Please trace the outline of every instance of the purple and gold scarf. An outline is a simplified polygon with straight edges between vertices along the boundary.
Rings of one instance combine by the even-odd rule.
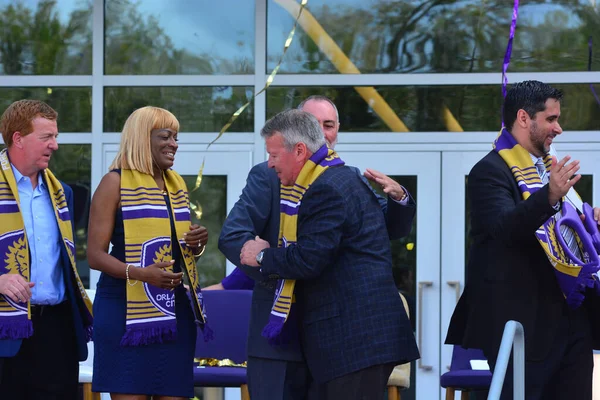
[[[206,315],[193,254],[183,239],[183,234],[189,230],[190,220],[189,197],[185,183],[179,174],[171,170],[164,171],[164,180],[169,199],[168,204],[152,176],[133,170],[122,169],[121,174],[121,204],[125,235],[125,262],[134,266],[144,268],[155,263],[170,261],[173,253],[172,246],[179,246],[182,257],[180,267],[189,281],[189,295],[196,322],[203,330],[205,340],[212,338],[211,331],[206,324]],[[126,331],[121,341],[122,346],[136,346],[170,341],[176,339],[175,292],[171,290],[157,287],[145,282],[127,286],[127,302]],[[178,243],[172,243],[169,211],[168,206],[173,216]],[[172,266],[168,270],[172,272]]]
[[[0,274],[20,274],[26,281],[30,282],[30,257],[27,237],[20,209],[17,185],[6,149],[0,151],[0,222],[0,267]],[[49,169],[44,169],[43,178],[47,186],[54,211],[61,238],[61,242],[67,252],[70,262],[70,281],[77,283],[76,293],[84,307],[78,307],[82,317],[88,342],[91,338],[93,318],[92,313],[92,304],[78,275],[75,259],[75,249],[70,212],[62,185]],[[0,339],[22,339],[30,337],[33,333],[33,329],[29,302],[25,305],[13,302],[9,297],[0,295]]]
[[[587,288],[598,288],[598,282],[594,274],[598,272],[598,265],[591,263],[581,265],[575,260],[569,258],[557,239],[556,226],[557,216],[552,216],[540,227],[535,232],[536,237],[554,268],[558,283],[568,304],[572,308],[577,308],[582,304]],[[494,144],[494,150],[499,154],[509,167],[521,191],[524,200],[540,189],[543,185],[538,172],[528,151],[523,148],[506,129],[502,129]],[[573,232],[578,246],[582,255],[587,254],[577,233]],[[544,161],[548,175],[551,164],[551,154],[544,156]]]
[[[329,167],[345,165],[335,151],[324,145],[312,155],[302,168],[293,186],[280,186],[280,223],[278,247],[286,247],[297,242],[297,223],[298,213],[302,198],[313,182]],[[268,323],[263,330],[262,335],[268,339],[271,344],[276,344],[280,342],[279,337],[292,308],[295,280],[281,279],[277,282],[274,302]]]

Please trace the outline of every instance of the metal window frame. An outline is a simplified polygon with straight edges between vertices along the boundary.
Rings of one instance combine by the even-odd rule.
[[[103,114],[104,88],[109,87],[197,86],[207,87],[216,86],[241,86],[254,87],[255,94],[263,88],[268,77],[267,64],[267,0],[255,0],[255,63],[254,74],[214,75],[104,75],[104,0],[93,0],[92,27],[92,75],[46,75],[24,76],[0,76],[0,87],[92,87],[92,131],[88,133],[70,133],[61,135],[60,142],[66,144],[88,143],[92,145],[92,189],[96,188],[103,174],[101,167],[102,148],[104,144],[115,142],[115,133],[103,133]],[[501,85],[501,73],[495,73],[348,74],[279,74],[275,78],[272,87],[340,86],[406,86]],[[458,145],[464,145],[489,143],[489,138],[497,132],[411,132],[399,134],[388,132],[366,132],[362,133],[344,133],[340,138],[340,144],[349,143],[409,145],[413,148],[430,150],[434,148],[443,151]],[[254,99],[254,132],[229,133],[220,139],[221,144],[248,143],[248,135],[254,136],[254,162],[265,160],[266,153],[259,133],[266,119],[266,95],[264,91]],[[509,73],[509,79],[513,82],[530,79],[535,79],[554,84],[579,84],[600,83],[600,71],[570,72],[523,72]],[[568,142],[593,144],[600,143],[597,135],[600,131],[569,131]],[[216,133],[186,134],[181,137],[182,144],[206,143],[210,136],[215,137]]]

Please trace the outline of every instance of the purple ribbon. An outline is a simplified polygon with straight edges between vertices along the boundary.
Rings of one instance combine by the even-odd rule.
[[[592,36],[589,36],[588,47],[588,71],[591,71],[592,59],[592,47],[593,43],[592,40]],[[591,82],[589,86],[590,88],[592,93],[597,103],[600,105],[600,100],[594,88],[592,83]]]
[[[518,14],[519,0],[514,0],[514,3],[512,17],[510,32],[507,46],[504,58],[502,73],[502,94],[504,99],[506,96],[508,80],[506,74],[510,61],[512,51],[512,47],[515,34],[516,27]],[[502,106],[500,111],[502,126],[504,128],[503,111],[502,113]]]
[[[513,9],[511,25],[509,37],[504,59],[502,74],[502,92],[504,99],[506,96],[506,88],[508,81],[506,74],[510,61],[512,50],[512,46],[516,28],[518,14],[519,0],[514,0],[514,4]]]

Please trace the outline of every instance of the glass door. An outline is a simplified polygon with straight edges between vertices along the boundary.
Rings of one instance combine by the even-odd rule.
[[[439,397],[439,373],[440,329],[439,325],[440,285],[440,152],[364,151],[349,151],[340,149],[340,157],[349,165],[358,167],[363,171],[368,168],[382,172],[396,180],[410,191],[417,203],[417,213],[410,236],[392,242],[393,266],[394,278],[399,291],[404,294],[409,304],[411,322],[414,328],[422,358],[411,366],[411,387],[402,393],[402,399],[430,400]]]

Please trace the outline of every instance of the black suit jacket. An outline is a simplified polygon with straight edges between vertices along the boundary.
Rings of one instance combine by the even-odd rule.
[[[390,245],[384,217],[376,198],[369,188],[350,167],[330,167],[315,180],[303,196],[298,215],[297,242],[285,248],[266,248],[261,268],[264,275],[276,274],[284,278],[297,280],[295,293],[304,353],[311,375],[320,383],[375,365],[387,363],[402,363],[414,360],[419,356],[412,330],[392,277]]]
[[[557,333],[561,316],[570,312],[557,282],[553,268],[535,236],[535,231],[556,212],[548,202],[548,184],[525,200],[509,168],[499,154],[493,150],[474,166],[468,177],[468,195],[470,200],[472,245],[470,249],[465,289],[453,314],[446,339],[446,344],[459,344],[469,348],[481,348],[488,354],[497,354],[506,321],[517,320],[524,326],[526,358],[530,360],[543,360],[550,352]],[[597,309],[596,305],[587,300],[580,313]]]

